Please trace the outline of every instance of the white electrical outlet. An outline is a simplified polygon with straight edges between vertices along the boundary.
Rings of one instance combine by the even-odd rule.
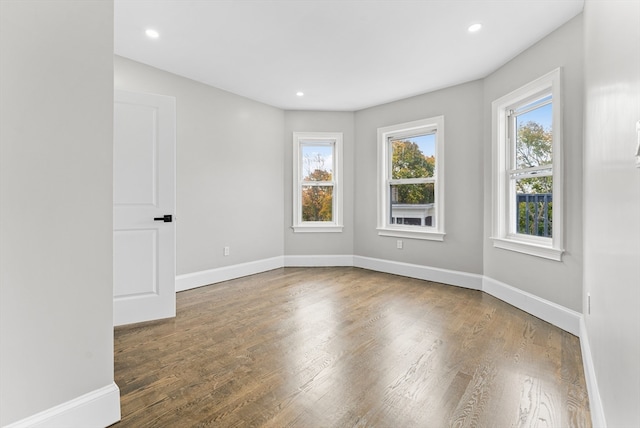
[[[225,246],[223,252],[224,256],[229,256],[230,254],[230,248],[229,246]]]
[[[397,249],[402,249],[403,247],[403,241],[401,240],[397,240]]]

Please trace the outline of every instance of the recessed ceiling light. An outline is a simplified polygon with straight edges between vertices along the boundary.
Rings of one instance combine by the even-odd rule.
[[[151,38],[155,39],[159,37],[159,33],[155,30],[151,29],[147,29],[145,32],[146,35],[150,38]]]
[[[468,31],[473,33],[478,31],[482,28],[482,24],[478,23],[474,23],[476,24],[473,24],[468,27]]]
[[[299,91],[295,94],[299,97],[303,97],[304,95],[304,93],[300,91]]]

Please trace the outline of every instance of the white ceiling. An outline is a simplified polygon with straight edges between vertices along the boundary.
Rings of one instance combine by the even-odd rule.
[[[585,0],[199,0],[115,0],[115,53],[128,58],[287,110],[320,110],[353,111],[484,77],[582,11]],[[467,26],[477,22],[484,24],[479,33],[468,33]],[[160,32],[159,39],[149,39],[144,33],[148,27]],[[296,97],[296,91],[305,92],[304,97]]]

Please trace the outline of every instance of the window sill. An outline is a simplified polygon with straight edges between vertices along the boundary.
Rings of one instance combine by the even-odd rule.
[[[378,228],[378,235],[383,236],[387,236],[410,239],[430,240],[435,241],[444,241],[445,233],[441,232],[431,231],[416,230],[400,229],[386,227],[384,228]]]
[[[331,224],[327,225],[317,224],[312,225],[297,225],[291,226],[295,233],[341,233],[343,230],[343,226],[339,225]]]
[[[556,261],[562,261],[563,250],[540,244],[504,238],[498,238],[492,237],[494,247],[530,255]]]

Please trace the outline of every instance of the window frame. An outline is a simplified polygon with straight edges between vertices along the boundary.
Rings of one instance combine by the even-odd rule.
[[[338,233],[343,231],[343,198],[342,169],[343,165],[342,156],[343,133],[339,132],[293,132],[293,215],[292,228],[294,232],[321,232]],[[302,221],[302,190],[304,186],[310,184],[320,186],[333,186],[332,207],[332,215],[333,221]],[[327,181],[308,182],[303,180],[303,162],[301,146],[310,145],[320,146],[324,145],[333,146],[332,163],[332,181]]]
[[[563,129],[562,117],[563,103],[561,82],[562,70],[558,68],[492,102],[492,159],[492,239],[494,247],[561,262],[563,253],[564,219],[563,209],[564,205],[563,192],[563,147],[562,143]],[[516,193],[513,175],[516,139],[511,137],[518,130],[512,130],[510,114],[519,107],[547,94],[551,95],[552,109],[552,164],[551,169],[553,201],[552,222],[553,228],[552,237],[542,237],[517,233],[516,224]],[[536,167],[522,170],[532,172]],[[531,176],[541,177],[544,175],[540,174]]]
[[[444,153],[445,132],[444,125],[444,115],[378,128],[378,173],[377,188],[378,204],[377,227],[378,235],[414,239],[444,241],[445,232],[444,181],[445,158]],[[407,184],[422,182],[434,182],[435,226],[418,226],[392,223],[388,215],[391,210],[390,185],[398,182],[401,180],[391,178],[391,164],[392,150],[390,142],[392,138],[399,138],[435,133],[435,153],[436,163],[433,177],[425,179],[401,179],[408,180]]]

